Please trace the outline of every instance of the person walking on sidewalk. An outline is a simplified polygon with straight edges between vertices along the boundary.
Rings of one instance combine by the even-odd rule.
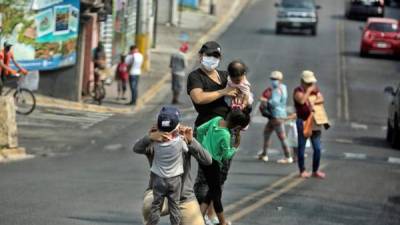
[[[319,170],[321,154],[321,132],[322,128],[321,125],[316,125],[313,118],[312,119],[312,127],[311,142],[314,153],[313,154],[313,163],[312,174],[306,171],[304,163],[304,154],[307,138],[304,134],[304,123],[311,115],[312,118],[313,107],[313,105],[324,104],[324,98],[319,89],[316,85],[317,80],[313,72],[307,70],[302,72],[301,85],[295,88],[293,96],[294,96],[294,102],[296,110],[297,118],[296,123],[298,131],[298,165],[300,173],[300,177],[305,178],[309,178],[311,175],[318,178],[325,178],[325,173]],[[312,105],[309,100],[310,96],[314,96],[316,100]]]
[[[193,132],[192,128],[184,126],[179,126],[179,133],[183,136],[188,148],[188,152],[183,152],[183,163],[182,186],[179,206],[182,216],[181,221],[181,225],[204,225],[204,221],[200,209],[199,205],[194,194],[192,177],[191,174],[191,158],[193,157],[202,165],[211,165],[212,161],[211,155],[200,145],[197,140],[193,138]],[[149,134],[138,140],[133,147],[133,151],[137,153],[146,155],[151,166],[153,163],[155,146],[159,142],[155,141],[161,137],[154,132],[158,132],[156,128],[152,128],[149,133]],[[148,188],[145,193],[143,204],[142,213],[144,224],[147,224],[150,218],[151,204],[153,201],[153,192],[152,188],[154,180],[151,175]],[[163,207],[161,215],[167,215],[168,211],[167,207]]]
[[[228,113],[226,120],[219,116],[216,117],[205,123],[197,128],[197,139],[202,145],[211,155],[213,159],[212,164],[208,166],[200,165],[205,177],[208,187],[208,191],[200,206],[203,215],[206,213],[210,205],[213,205],[219,221],[219,225],[226,225],[230,224],[225,218],[223,211],[223,208],[221,200],[222,196],[221,175],[221,170],[224,161],[229,161],[233,157],[237,150],[236,149],[240,144],[240,136],[238,136],[232,144],[232,131],[236,130],[240,130],[248,126],[250,119],[250,115],[242,110],[236,109]]]
[[[122,100],[126,100],[125,93],[126,93],[128,78],[129,80],[128,66],[125,61],[125,56],[123,55],[121,55],[119,64],[117,65],[116,74],[116,80],[118,81],[117,86],[118,93],[117,100],[122,99]]]
[[[135,45],[130,46],[130,52],[126,58],[125,60],[127,65],[128,65],[129,77],[129,82],[131,93],[131,101],[127,104],[130,105],[136,105],[136,103],[138,96],[138,85],[140,76],[142,72],[142,68],[143,60],[144,60],[143,56]]]
[[[275,131],[281,143],[285,158],[278,160],[278,163],[292,163],[293,161],[287,141],[284,124],[287,114],[286,107],[288,94],[286,85],[282,83],[283,78],[283,74],[279,71],[273,71],[270,76],[271,86],[273,87],[266,90],[261,98],[261,101],[267,101],[271,109],[272,118],[268,120],[268,122],[265,127],[264,132],[264,140],[263,147],[262,151],[258,155],[258,159],[265,161],[269,161],[267,151],[270,145],[271,134]],[[271,96],[267,96],[266,92],[271,92]]]
[[[170,64],[172,79],[172,93],[173,95],[172,104],[178,104],[179,102],[179,96],[182,90],[182,84],[185,77],[185,70],[187,66],[186,51],[187,53],[188,49],[187,45],[181,45],[178,52],[173,54],[172,55],[170,59]]]
[[[158,115],[157,126],[157,131],[151,133],[150,137],[152,141],[155,141],[154,148],[154,157],[151,170],[153,197],[154,199],[152,203],[150,217],[147,225],[155,225],[159,223],[162,204],[165,196],[168,200],[168,205],[170,212],[170,217],[171,225],[180,225],[181,217],[181,213],[179,207],[179,202],[181,191],[183,168],[183,161],[182,157],[184,153],[188,152],[188,147],[183,137],[179,135],[179,118],[180,114],[177,108],[171,107],[163,107]]]

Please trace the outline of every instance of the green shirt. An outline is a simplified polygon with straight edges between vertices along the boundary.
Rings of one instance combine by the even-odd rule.
[[[232,147],[231,140],[231,134],[228,128],[220,127],[219,123],[224,118],[217,116],[205,123],[198,127],[196,131],[197,133],[197,139],[208,152],[209,152],[213,159],[217,161],[221,165],[223,161],[231,159],[236,152],[236,148]]]

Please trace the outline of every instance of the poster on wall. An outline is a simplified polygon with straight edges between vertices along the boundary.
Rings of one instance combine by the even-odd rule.
[[[0,39],[1,49],[5,41],[12,44],[15,58],[19,64],[29,70],[50,70],[73,65],[76,63],[76,42],[78,37],[80,0],[0,0],[0,14],[2,29]]]

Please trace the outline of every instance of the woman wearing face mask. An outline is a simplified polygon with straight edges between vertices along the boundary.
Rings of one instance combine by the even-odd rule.
[[[266,90],[261,98],[261,101],[267,101],[271,107],[272,117],[268,122],[265,127],[264,134],[264,142],[262,151],[258,154],[258,158],[264,161],[268,161],[267,151],[270,144],[270,140],[271,134],[275,131],[281,143],[285,158],[278,160],[278,163],[292,163],[293,159],[291,156],[287,141],[286,136],[284,125],[284,121],[287,117],[286,105],[287,101],[287,89],[286,85],[282,83],[283,78],[283,74],[279,71],[273,71],[270,76],[270,79],[272,88]],[[270,92],[270,96],[267,96],[266,92]]]
[[[228,72],[216,69],[219,65],[221,58],[221,47],[216,41],[209,41],[204,44],[199,51],[199,55],[200,67],[191,72],[188,76],[187,85],[187,94],[189,95],[198,114],[195,123],[195,129],[201,125],[216,117],[220,117],[225,118],[230,110],[224,99],[224,96],[235,97],[239,94],[239,90],[233,87],[227,87],[228,77]],[[203,172],[201,168],[199,168],[198,173],[194,187],[196,196],[201,203],[204,200],[208,189],[207,183]],[[228,171],[230,167],[230,160],[225,160],[221,169],[221,186],[227,178]]]
[[[195,127],[197,127],[213,118],[217,116],[225,117],[229,111],[229,108],[224,100],[224,96],[235,97],[239,92],[236,88],[228,87],[227,88],[228,72],[215,69],[219,66],[221,58],[221,47],[217,42],[209,41],[204,44],[199,51],[200,63],[200,67],[189,74],[187,82],[187,94],[189,95],[198,114],[195,123]]]

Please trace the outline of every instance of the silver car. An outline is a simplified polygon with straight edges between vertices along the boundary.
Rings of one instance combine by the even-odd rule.
[[[316,4],[314,0],[283,0],[279,3],[274,4],[278,9],[276,25],[276,33],[279,34],[285,29],[302,29],[300,30],[306,29],[311,30],[311,34],[315,36],[317,34],[318,14],[317,10],[321,8],[320,6]]]

